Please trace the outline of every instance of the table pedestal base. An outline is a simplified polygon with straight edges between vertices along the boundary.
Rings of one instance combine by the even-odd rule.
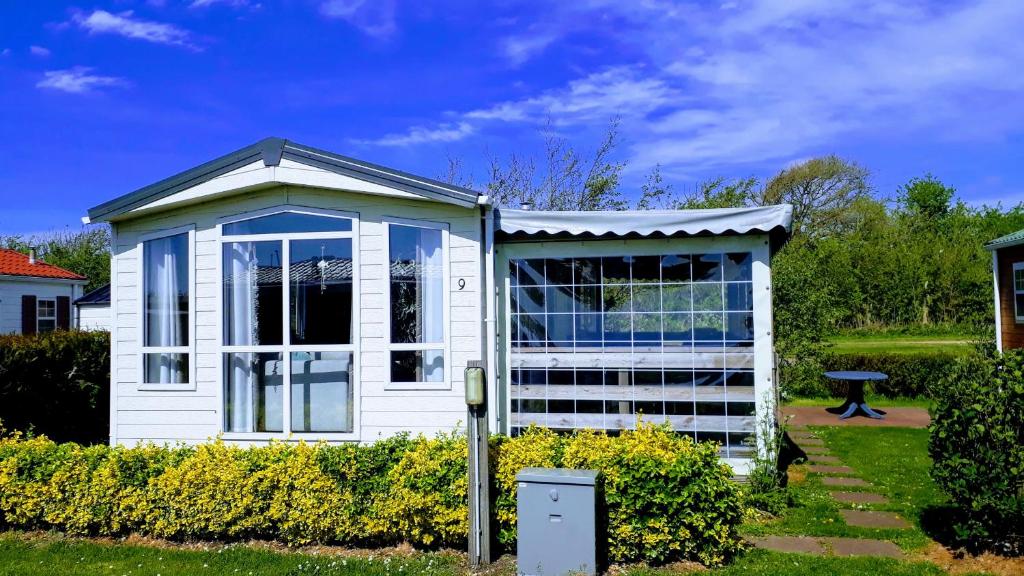
[[[886,412],[879,410],[873,410],[863,401],[859,402],[849,401],[840,406],[832,408],[825,408],[828,413],[839,414],[839,419],[846,419],[857,415],[861,415],[876,419],[883,419]]]

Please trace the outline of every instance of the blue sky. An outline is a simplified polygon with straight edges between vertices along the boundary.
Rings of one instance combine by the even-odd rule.
[[[891,196],[899,183],[931,171],[972,203],[1013,204],[1024,200],[1024,33],[1024,1],[750,0],[678,3],[655,0],[583,0],[571,2],[399,2],[391,0],[95,0],[89,3],[21,2],[0,21],[0,234],[40,232],[76,226],[87,208],[272,134],[435,178],[444,172],[448,158],[459,158],[476,183],[483,184],[488,158],[540,152],[545,124],[583,150],[594,148],[610,118],[619,116],[623,138],[617,157],[628,162],[622,188],[633,196],[654,164],[680,190],[712,176],[768,176],[796,161],[833,152],[868,166],[879,195]]]

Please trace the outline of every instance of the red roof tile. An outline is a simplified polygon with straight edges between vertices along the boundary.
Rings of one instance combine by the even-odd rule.
[[[30,264],[28,255],[15,250],[0,248],[0,275],[80,280],[85,280],[85,277],[54,265],[48,264],[38,259],[34,264]]]

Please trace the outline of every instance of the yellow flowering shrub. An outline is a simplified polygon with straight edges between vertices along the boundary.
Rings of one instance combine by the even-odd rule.
[[[77,534],[123,535],[136,533],[180,540],[263,538],[291,544],[340,543],[362,546],[406,542],[425,547],[464,546],[468,531],[468,449],[465,437],[457,433],[411,439],[404,435],[363,446],[273,442],[264,447],[242,448],[218,441],[194,447],[141,445],[129,448],[55,443],[43,437],[28,438],[0,433],[0,527],[60,530]],[[731,481],[731,471],[719,461],[717,445],[695,442],[664,427],[641,424],[616,436],[589,430],[563,436],[542,428],[530,428],[515,438],[493,437],[489,448],[494,509],[499,541],[510,548],[516,543],[516,474],[525,467],[560,467],[598,470],[608,536],[606,548],[611,561],[643,561],[658,563],[688,558],[710,565],[720,564],[740,546],[736,531],[742,515],[739,487]]]

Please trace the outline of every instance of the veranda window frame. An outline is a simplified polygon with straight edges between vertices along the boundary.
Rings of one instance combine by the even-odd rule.
[[[197,372],[196,363],[196,315],[195,311],[196,297],[196,228],[194,223],[144,234],[139,236],[137,246],[138,261],[137,292],[139,314],[137,332],[139,351],[137,357],[138,389],[144,391],[196,391]],[[187,233],[187,242],[188,276],[187,280],[188,296],[188,328],[189,334],[187,344],[183,346],[145,346],[146,333],[145,268],[145,250],[144,245],[148,242]],[[146,382],[145,358],[147,354],[188,354],[188,383],[160,383]]]
[[[216,227],[217,241],[216,268],[218,292],[217,330],[218,416],[222,437],[228,440],[259,441],[278,439],[316,441],[359,441],[361,432],[360,411],[360,326],[361,322],[360,289],[359,213],[294,205],[281,205],[273,207],[235,214],[218,219]],[[352,254],[352,283],[351,340],[349,344],[327,344],[299,345],[291,344],[290,306],[291,298],[290,271],[290,240],[329,240],[350,238]],[[226,345],[224,335],[224,314],[225,310],[223,257],[225,246],[237,242],[256,242],[276,241],[281,243],[282,279],[282,345]],[[349,352],[352,358],[351,387],[352,432],[297,432],[291,430],[292,352]],[[226,430],[224,356],[233,353],[280,353],[286,368],[282,375],[282,430],[278,432],[235,432]],[[233,235],[224,233],[224,226],[235,222],[288,212],[350,220],[352,228],[348,231],[320,232],[299,232]]]
[[[383,250],[386,317],[386,341],[385,390],[401,391],[406,390],[444,391],[451,390],[452,382],[451,347],[451,317],[449,223],[387,216],[381,219],[385,229]],[[442,253],[442,343],[394,343],[391,329],[392,319],[390,252],[391,226],[414,227],[441,231]],[[392,351],[419,351],[434,350],[443,348],[444,375],[443,382],[394,382],[391,378]]]

